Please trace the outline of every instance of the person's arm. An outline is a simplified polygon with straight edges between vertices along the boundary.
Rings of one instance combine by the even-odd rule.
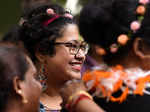
[[[63,99],[63,103],[65,106],[65,108],[71,112],[104,112],[104,110],[96,104],[93,100],[92,96],[87,93],[86,90],[86,89],[82,81],[79,81],[73,80],[68,82],[62,87],[62,88],[60,92]]]
[[[97,105],[94,101],[86,99],[81,100],[79,103],[78,101],[78,105],[77,103],[74,109],[74,112],[104,112],[104,110]]]

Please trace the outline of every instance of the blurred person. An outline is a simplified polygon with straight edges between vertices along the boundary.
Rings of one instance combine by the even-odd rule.
[[[22,50],[11,44],[8,44],[0,43],[0,87],[0,111],[3,112],[39,112],[39,104],[40,106],[39,100],[42,86],[41,85],[36,79],[37,75],[37,72],[35,67],[29,57],[25,54],[24,54]]]
[[[80,15],[79,24],[80,33],[87,42],[98,46],[106,52],[102,57],[104,61],[107,65],[107,67],[103,69],[99,69],[90,70],[83,75],[83,79],[86,83],[88,87],[93,93],[92,95],[96,96],[95,101],[105,110],[109,112],[149,112],[150,110],[149,106],[150,98],[149,83],[150,85],[150,42],[150,20],[149,22],[150,16],[150,5],[149,0],[92,0],[83,8]]]

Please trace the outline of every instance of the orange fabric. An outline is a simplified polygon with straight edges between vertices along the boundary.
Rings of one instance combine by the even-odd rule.
[[[91,71],[91,72],[89,71],[84,74],[82,80],[86,82],[87,82],[91,80],[95,81],[94,82],[93,87],[95,88],[99,88],[101,90],[103,97],[109,98],[111,101],[116,102],[120,102],[120,103],[124,101],[127,97],[129,93],[129,89],[127,85],[125,85],[125,88],[122,93],[119,97],[113,97],[112,94],[116,92],[122,88],[123,84],[123,80],[128,76],[126,72],[124,70],[122,66],[118,65],[116,67],[112,67],[112,72],[110,72],[99,70]],[[143,91],[145,88],[145,83],[150,82],[150,75],[143,77],[138,79],[137,81],[136,79],[136,88],[133,92],[133,94],[143,95],[144,94]],[[103,79],[105,79],[109,78],[113,76],[113,73],[118,72],[119,70],[119,77],[117,81],[113,84],[113,90],[106,88],[102,83]]]

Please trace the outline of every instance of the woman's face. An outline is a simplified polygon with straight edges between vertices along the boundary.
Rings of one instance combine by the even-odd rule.
[[[26,108],[31,110],[31,108],[33,112],[38,111],[39,107],[39,101],[40,95],[42,88],[41,84],[36,80],[37,74],[37,73],[36,69],[31,60],[27,57],[27,60],[29,64],[29,67],[26,73],[25,74],[25,80],[21,83],[23,83],[22,85],[24,97],[28,102],[26,106]]]
[[[81,74],[80,73],[81,67],[85,59],[85,55],[81,49],[80,49],[78,53],[74,54],[71,53],[68,44],[56,44],[55,47],[56,53],[53,57],[47,56],[46,61],[47,61],[46,66],[47,64],[48,73],[49,71],[48,79],[52,78],[55,82],[56,80],[63,81],[64,81],[75,78],[75,79],[79,79],[81,78]],[[64,30],[63,36],[60,38],[56,39],[56,42],[54,43],[71,43],[77,45],[81,45],[81,41],[79,40],[79,36],[78,27],[76,25],[72,24],[68,24]]]

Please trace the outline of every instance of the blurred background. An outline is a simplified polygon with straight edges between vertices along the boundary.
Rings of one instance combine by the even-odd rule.
[[[6,32],[7,32],[9,28],[13,25],[18,23],[19,20],[21,15],[21,11],[23,7],[27,7],[31,4],[37,2],[39,2],[44,3],[42,2],[51,3],[55,3],[59,4],[65,8],[66,8],[70,9],[73,15],[75,15],[79,14],[80,11],[82,7],[88,0],[0,0],[0,37]]]

